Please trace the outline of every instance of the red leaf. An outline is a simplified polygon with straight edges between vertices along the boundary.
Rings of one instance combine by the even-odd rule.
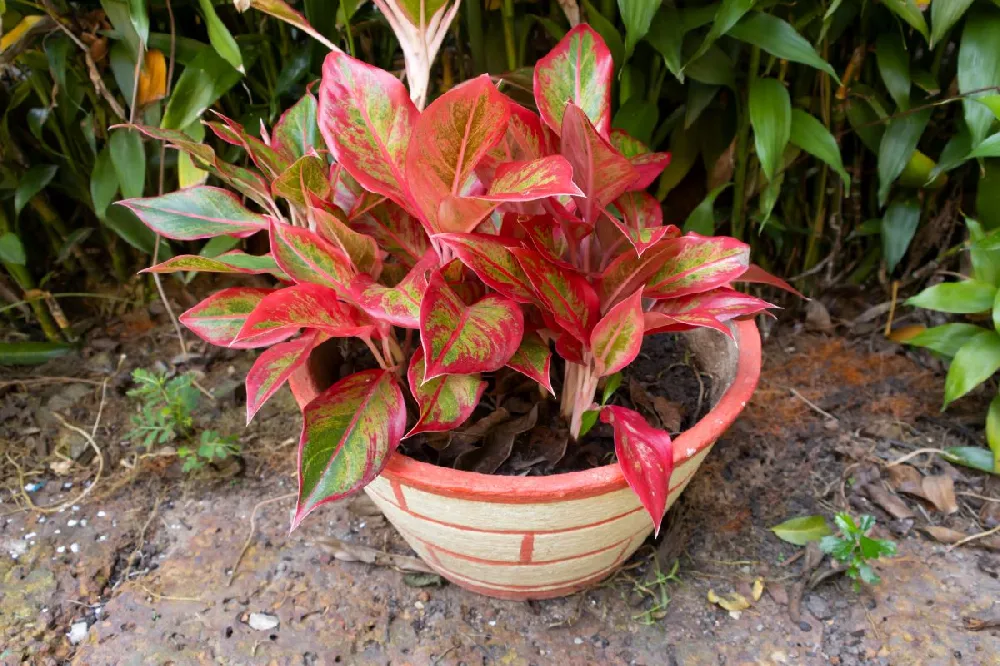
[[[426,274],[431,263],[423,260],[409,272],[397,286],[389,288],[376,282],[366,275],[358,276],[351,287],[351,295],[356,304],[377,321],[409,329],[419,329],[421,303],[427,289],[428,282]]]
[[[223,189],[205,186],[197,186],[156,197],[124,200],[118,203],[133,211],[151,230],[164,237],[177,240],[193,240],[225,235],[243,237],[267,228],[267,219],[246,209],[235,195]]]
[[[407,438],[420,432],[446,432],[458,427],[470,417],[478,404],[487,384],[478,373],[470,374],[451,374],[424,382],[425,370],[423,350],[419,348],[412,356],[407,375],[411,393],[419,406],[419,416],[417,422],[406,435]]]
[[[555,395],[551,385],[550,372],[552,353],[548,345],[537,333],[529,332],[524,335],[518,349],[508,362],[507,366],[536,381],[553,395]]]
[[[505,225],[509,221],[516,222],[538,252],[558,265],[572,269],[572,264],[565,260],[570,247],[578,248],[585,237],[591,233],[591,227],[574,216],[556,218],[552,215],[528,215],[506,214]]]
[[[321,284],[344,291],[356,274],[349,258],[338,248],[315,232],[307,229],[273,221],[271,227],[270,240],[272,253],[280,268],[297,282]]]
[[[614,374],[632,362],[640,351],[644,329],[642,302],[642,287],[616,305],[595,325],[590,337],[590,348],[594,357],[595,367],[599,377]]]
[[[488,75],[483,75],[453,88],[437,99],[421,113],[414,127],[413,138],[406,156],[406,171],[411,193],[429,228],[436,231],[447,231],[439,223],[439,209],[442,201],[449,195],[457,197],[468,194],[465,190],[477,164],[503,137],[510,114],[509,104],[505,96],[498,92]]]
[[[380,474],[402,438],[406,424],[406,409],[403,394],[393,373],[378,369],[357,373],[340,380],[308,404],[303,411],[303,429],[298,453],[299,486],[298,501],[291,527],[293,531],[309,513],[322,504],[342,498],[364,487]]]
[[[510,249],[521,246],[517,242],[504,237],[485,234],[437,234],[435,239],[450,248],[460,260],[488,286],[503,295],[520,303],[530,303],[534,301],[534,291],[530,281]]]
[[[259,336],[238,341],[236,339],[248,317],[261,302],[276,291],[271,289],[243,287],[221,289],[179,316],[179,320],[202,340],[218,346],[240,348],[250,348],[268,346],[293,336],[297,329],[292,327],[268,331]]]
[[[756,283],[765,284],[779,288],[795,295],[801,298],[806,298],[787,282],[765,271],[759,266],[755,264],[750,264],[746,270],[738,277],[733,280],[739,282]]]
[[[690,295],[679,298],[659,301],[646,313],[647,334],[663,332],[674,332],[697,327],[713,328],[734,339],[732,330],[722,322],[739,317],[753,315],[774,307],[770,303],[727,287],[721,287],[710,291]]]
[[[391,201],[386,201],[371,208],[368,212],[351,220],[350,225],[355,230],[373,237],[381,249],[387,252],[407,266],[414,266],[427,252],[431,246],[426,232],[419,220]]]
[[[354,267],[360,271],[376,276],[382,268],[382,254],[374,238],[351,228],[347,223],[339,209],[334,213],[318,208],[309,207],[307,213],[310,223],[323,238],[327,240],[349,258]]]
[[[256,360],[246,376],[247,410],[247,424],[268,399],[281,388],[295,370],[302,366],[308,360],[310,352],[320,340],[320,333],[316,331],[308,331],[303,335],[296,339],[274,345],[263,352]]]
[[[577,272],[554,264],[536,251],[520,248],[510,250],[524,270],[533,288],[536,300],[558,325],[582,342],[588,341],[591,328],[598,318],[599,299],[593,288],[584,276]]]
[[[692,313],[678,316],[673,316],[657,312],[646,312],[644,317],[645,331],[646,335],[661,333],[672,333],[685,331],[697,328],[710,328],[718,331],[735,340],[733,333],[727,325],[714,316],[707,314]]]
[[[668,153],[654,153],[643,143],[627,134],[624,130],[612,129],[610,140],[612,146],[627,158],[639,174],[638,179],[628,188],[633,191],[644,190],[649,187],[669,164],[672,156]]]
[[[511,113],[504,136],[498,144],[487,155],[481,164],[481,168],[488,168],[492,177],[492,170],[498,165],[509,162],[526,161],[541,158],[547,154],[546,141],[539,116],[535,113],[513,102],[509,102]]]
[[[610,51],[598,33],[585,23],[574,28],[545,56],[538,61],[535,67],[533,85],[535,101],[542,118],[549,127],[557,133],[562,131],[564,124],[564,111],[568,101],[581,108],[602,136],[608,137],[611,120],[611,87],[614,64]]]
[[[561,151],[572,166],[575,180],[584,196],[575,198],[584,220],[593,225],[600,211],[626,191],[639,175],[630,162],[611,146],[597,131],[580,108],[568,103],[563,120]]]
[[[263,335],[271,331],[304,328],[317,329],[332,337],[362,337],[372,334],[373,324],[351,306],[339,301],[337,292],[320,284],[302,283],[275,291],[267,295],[246,319],[235,340],[241,341]]]
[[[602,409],[601,416],[602,421],[613,425],[615,438],[615,451],[625,479],[636,494],[654,523],[655,535],[657,535],[665,512],[669,491],[670,476],[673,470],[673,456],[671,439],[668,433],[650,427],[639,413],[623,407],[607,406]]]
[[[519,306],[513,301],[497,295],[488,295],[468,307],[447,284],[442,273],[447,265],[432,274],[421,308],[421,341],[426,359],[425,382],[444,374],[468,374],[498,370],[508,362],[520,345],[524,329],[523,315]]]
[[[667,235],[674,227],[664,227],[662,209],[659,202],[656,198],[644,191],[626,192],[615,201],[614,205],[624,217],[622,221],[610,215],[612,221],[618,229],[629,241],[639,255]]]
[[[556,155],[525,162],[511,162],[502,164],[496,169],[494,178],[487,192],[477,198],[497,202],[525,202],[552,196],[583,195],[573,181],[573,168],[565,158]]]
[[[324,60],[322,80],[319,91],[319,122],[322,135],[336,159],[365,189],[388,197],[404,207],[410,207],[410,197],[404,173],[405,158],[413,127],[419,115],[403,84],[389,72],[359,61],[340,51],[332,51]]]

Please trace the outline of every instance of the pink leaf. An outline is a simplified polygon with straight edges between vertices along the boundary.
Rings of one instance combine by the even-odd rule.
[[[765,284],[779,288],[795,295],[801,298],[805,298],[801,293],[784,280],[769,273],[756,264],[750,264],[746,270],[732,281],[741,282]]]
[[[595,367],[599,377],[614,374],[632,362],[640,351],[644,329],[642,302],[642,287],[616,305],[595,325],[590,337],[590,348],[594,356]]]
[[[579,196],[583,194],[573,181],[573,168],[565,158],[555,155],[526,162],[510,162],[502,164],[496,169],[494,178],[487,192],[478,197],[489,201],[504,202],[525,202],[547,197],[570,195]]]
[[[272,253],[279,267],[288,275],[298,282],[322,284],[340,290],[346,289],[357,272],[346,255],[338,248],[315,232],[307,229],[273,221],[271,227],[270,240]]]
[[[391,201],[384,201],[358,217],[352,219],[350,223],[352,228],[375,239],[379,247],[407,266],[414,266],[427,252],[431,246],[426,232],[419,220]]]
[[[297,331],[296,327],[273,329],[258,336],[237,341],[236,339],[247,319],[257,306],[268,296],[276,292],[271,289],[239,287],[220,290],[180,315],[179,320],[200,338],[214,345],[226,347],[249,348],[268,346],[292,336]]]
[[[363,337],[372,334],[373,325],[366,317],[351,306],[339,301],[337,292],[320,284],[303,283],[272,292],[264,298],[247,318],[236,338],[237,342],[263,335],[272,331],[304,328],[317,329],[332,337]]]
[[[535,67],[533,86],[535,101],[544,122],[558,134],[564,127],[564,111],[568,101],[581,108],[602,136],[608,137],[611,120],[611,87],[614,64],[610,51],[598,33],[585,23],[574,28],[545,56],[538,61]]]
[[[531,303],[534,299],[534,291],[530,281],[511,251],[520,246],[518,242],[505,237],[485,234],[437,234],[434,239],[449,247],[460,260],[488,286],[503,295],[521,303]]]
[[[511,250],[531,283],[535,294],[535,300],[543,307],[543,311],[552,317],[557,324],[580,341],[589,341],[589,334],[598,316],[598,298],[587,279],[580,273],[553,263],[534,250],[516,248]]]
[[[610,139],[611,145],[628,159],[639,174],[638,178],[628,189],[632,191],[644,190],[649,187],[669,164],[672,156],[668,153],[654,153],[643,143],[627,134],[624,130],[612,129]]]
[[[511,113],[504,136],[501,140],[487,155],[481,164],[482,168],[488,168],[491,174],[494,167],[507,162],[528,161],[540,158],[547,154],[546,139],[542,129],[541,120],[537,114],[513,102],[509,102]]]
[[[308,360],[311,351],[321,339],[319,331],[308,331],[303,335],[296,339],[274,345],[263,352],[256,360],[246,376],[247,410],[247,420],[248,424],[263,404],[281,388],[291,375]]]
[[[396,326],[412,329],[420,329],[420,309],[428,283],[426,274],[431,262],[419,262],[395,287],[387,287],[376,282],[366,275],[357,276],[351,288],[351,295],[356,304],[377,321],[383,321]]]
[[[640,414],[624,407],[606,406],[601,410],[601,420],[612,425],[614,429],[616,455],[626,480],[654,522],[654,534],[657,535],[665,512],[670,489],[670,479],[673,468],[672,442],[668,433],[649,426]]]

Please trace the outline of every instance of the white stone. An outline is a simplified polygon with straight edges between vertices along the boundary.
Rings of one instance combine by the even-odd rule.
[[[78,553],[80,549],[79,545],[78,543],[74,543],[70,545],[70,551],[74,553]]]
[[[276,628],[279,624],[279,619],[277,616],[266,613],[251,613],[249,617],[248,623],[251,628],[258,631],[267,631]]]
[[[69,632],[67,635],[71,644],[76,645],[80,643],[85,639],[88,632],[88,626],[85,620],[72,624]]]

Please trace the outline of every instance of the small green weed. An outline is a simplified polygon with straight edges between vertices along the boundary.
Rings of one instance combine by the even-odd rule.
[[[839,512],[834,517],[834,521],[840,532],[840,536],[824,536],[819,540],[820,549],[836,560],[847,565],[846,574],[854,580],[855,591],[860,589],[859,580],[871,585],[878,584],[880,579],[868,562],[884,557],[893,557],[896,553],[896,544],[890,540],[878,540],[866,536],[874,526],[875,520],[871,515],[863,515],[857,523],[847,512]]]
[[[183,461],[183,472],[190,472],[202,469],[206,464],[216,460],[221,461],[231,456],[239,454],[240,449],[237,435],[223,436],[212,430],[206,430],[201,433],[199,446],[197,448],[185,446],[179,447],[178,454]]]
[[[635,590],[643,596],[650,598],[652,602],[650,607],[632,618],[644,626],[650,626],[665,617],[671,598],[670,597],[668,583],[676,583],[681,581],[677,575],[679,567],[679,560],[675,560],[669,572],[665,573],[660,569],[659,560],[654,557],[654,567],[653,576],[648,580],[643,582],[635,581],[634,586]]]

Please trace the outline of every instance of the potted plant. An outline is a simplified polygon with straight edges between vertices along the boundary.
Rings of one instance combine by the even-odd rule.
[[[304,421],[298,455],[299,497],[291,528],[323,504],[365,489],[427,563],[456,584],[493,596],[523,599],[559,596],[597,581],[619,566],[655,528],[718,437],[745,407],[757,383],[761,348],[751,316],[772,306],[729,287],[734,280],[781,282],[748,263],[749,246],[732,238],[686,235],[664,222],[658,201],[644,191],[670,160],[610,126],[612,57],[597,32],[581,24],[538,63],[533,77],[537,113],[512,102],[485,75],[456,86],[420,111],[395,76],[334,50],[325,61],[317,100],[308,94],[258,140],[229,118],[207,123],[221,140],[243,147],[257,168],[234,167],[178,132],[139,128],[186,153],[241,196],[207,185],[124,203],[157,233],[179,240],[268,234],[271,252],[260,257],[233,251],[212,259],[183,255],[147,270],[273,274],[277,288],[228,288],[210,296],[180,317],[187,327],[210,344],[263,349],[246,378],[248,419],[288,380],[301,407]],[[499,372],[511,369],[535,381],[556,400],[574,441],[599,419],[613,426],[616,463],[584,471],[528,478],[471,473],[419,462],[396,451],[403,439],[462,428]],[[703,419],[673,440],[626,406],[594,404],[597,388],[635,360],[645,334],[694,330],[695,352],[719,371],[721,397]],[[322,360],[325,340],[356,337],[371,354],[372,368],[337,379]],[[561,381],[552,382],[553,348],[563,370]]]

